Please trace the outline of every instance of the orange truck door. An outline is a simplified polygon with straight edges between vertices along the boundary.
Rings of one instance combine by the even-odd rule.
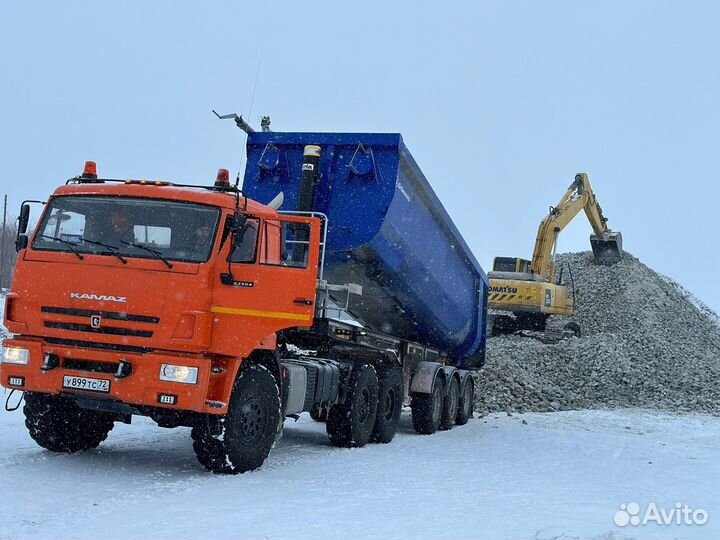
[[[223,284],[218,277],[215,286],[211,310],[213,314],[213,351],[234,356],[246,356],[255,348],[275,348],[274,335],[277,331],[292,327],[310,327],[313,322],[318,272],[320,233],[320,223],[318,219],[289,216],[276,219],[249,219],[242,239],[237,241],[232,256],[233,284]],[[218,266],[218,272],[227,272],[227,267],[222,264]]]

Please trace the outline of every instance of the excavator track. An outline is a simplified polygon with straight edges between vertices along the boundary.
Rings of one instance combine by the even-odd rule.
[[[547,344],[555,344],[565,339],[581,337],[581,327],[575,320],[568,320],[564,317],[551,317],[542,328],[530,328],[526,325],[524,325],[522,320],[511,315],[500,313],[489,314],[488,333],[489,337],[496,337],[506,335],[516,335],[524,337],[532,338]]]

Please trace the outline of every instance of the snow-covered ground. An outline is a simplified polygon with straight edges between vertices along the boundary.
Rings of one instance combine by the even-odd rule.
[[[431,437],[413,434],[408,415],[404,413],[401,431],[392,443],[351,450],[330,447],[322,425],[304,417],[298,422],[287,421],[285,433],[261,470],[230,478],[207,473],[196,463],[187,429],[164,430],[145,419],[135,419],[133,426],[119,424],[99,449],[78,455],[57,455],[38,448],[24,431],[22,412],[0,413],[0,539],[41,538],[174,538],[548,538],[720,538],[720,418],[700,415],[677,416],[653,412],[627,410],[491,416]],[[644,510],[651,502],[669,512],[677,502],[710,514],[706,525],[646,525],[617,527],[612,520],[620,505],[634,502]]]
[[[0,414],[0,540],[31,538],[76,539],[191,538],[489,538],[529,539],[720,538],[720,418],[700,415],[674,415],[634,410],[493,415],[433,436],[415,435],[405,412],[400,433],[392,443],[351,450],[330,447],[323,426],[303,416],[299,422],[287,421],[285,432],[261,470],[232,478],[207,474],[194,459],[188,429],[164,430],[143,418],[135,418],[132,426],[118,424],[102,447],[84,454],[58,455],[41,449],[27,436],[21,411]],[[613,517],[631,519],[620,507],[637,502],[641,518],[650,504],[667,513],[682,505],[706,512],[710,519],[703,525],[615,525]],[[8,391],[0,391],[4,403]]]

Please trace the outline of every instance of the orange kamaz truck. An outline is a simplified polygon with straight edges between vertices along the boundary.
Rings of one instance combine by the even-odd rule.
[[[11,336],[2,343],[0,384],[23,394],[28,433],[41,446],[55,452],[78,452],[99,446],[117,422],[131,423],[133,415],[149,416],[161,427],[190,426],[196,457],[209,471],[238,474],[261,466],[287,418],[306,412],[325,424],[334,446],[362,446],[369,442],[389,443],[395,435],[404,401],[410,405],[414,428],[425,435],[466,422],[472,415],[474,389],[471,372],[484,363],[487,278],[397,134],[259,133],[249,132],[243,189],[231,184],[227,170],[221,169],[214,184],[188,186],[162,181],[100,178],[93,162],[86,163],[83,174],[66,181],[40,207],[27,200],[21,207],[17,245],[19,255],[3,318]],[[30,232],[31,207],[41,209]]]

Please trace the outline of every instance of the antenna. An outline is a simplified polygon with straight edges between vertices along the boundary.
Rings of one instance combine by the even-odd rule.
[[[256,132],[243,118],[242,116],[235,113],[220,115],[213,108],[212,112],[216,115],[218,119],[234,119],[237,126],[248,135]],[[264,49],[261,49],[261,51],[259,59],[249,107],[248,117],[251,117],[262,61]],[[245,150],[247,139],[247,135],[241,147],[241,152],[240,161],[236,177],[235,184],[236,189],[239,186],[240,176],[243,166],[243,159],[245,155]],[[269,117],[267,123],[267,130],[264,121],[265,117],[263,117],[263,121],[261,123],[264,132],[265,131],[269,130]]]
[[[259,77],[260,72],[263,58],[264,48],[261,48],[260,56],[258,62],[251,98],[248,115],[249,118],[252,118],[252,113]],[[241,153],[240,160],[236,182],[239,182],[239,178],[242,170],[243,170],[243,158],[246,158],[246,152],[247,136],[246,136],[241,149]]]

